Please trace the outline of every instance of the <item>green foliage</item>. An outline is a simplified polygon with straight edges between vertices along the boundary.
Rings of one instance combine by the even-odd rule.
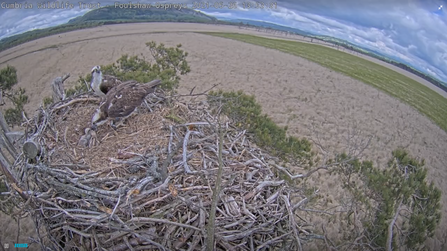
[[[148,42],[146,44],[155,60],[154,65],[147,61],[143,57],[137,56],[130,56],[126,54],[120,57],[115,63],[101,66],[102,74],[115,76],[122,81],[134,80],[141,83],[146,83],[158,78],[162,80],[161,88],[170,91],[175,92],[179,84],[180,79],[180,75],[184,75],[190,72],[190,68],[186,60],[188,53],[181,50],[181,43],[175,47],[166,48],[162,43],[157,46],[155,42]],[[68,97],[89,91],[88,90],[88,86],[91,81],[91,74],[89,73],[84,76],[85,77],[79,76],[76,84],[71,88],[66,90],[66,96]]]
[[[370,213],[363,221],[366,229],[366,235],[374,247],[385,247],[387,241],[389,224],[396,214],[399,214],[398,221],[399,231],[395,226],[393,232],[393,249],[404,248],[408,250],[417,250],[423,247],[425,240],[433,235],[441,216],[440,211],[440,206],[441,191],[432,184],[426,181],[427,169],[424,168],[424,162],[413,158],[403,149],[397,149],[392,152],[392,158],[389,162],[387,168],[383,170],[374,167],[370,161],[361,162],[355,159],[340,166],[340,170],[348,179],[344,178],[343,182],[347,184],[347,188],[352,192],[357,201],[367,206]],[[360,177],[362,184],[351,182],[350,177]],[[348,160],[348,156],[344,154],[338,157],[337,161]],[[401,201],[402,203],[400,211],[396,212]],[[403,247],[398,244],[403,243]]]
[[[84,93],[89,91],[88,87],[88,83],[90,83],[91,79],[91,74],[86,74],[86,76],[85,77],[79,76],[77,81],[75,85],[71,88],[67,89],[65,92],[66,97],[68,97],[79,94]]]
[[[403,101],[431,119],[443,130],[447,131],[447,101],[443,96],[422,84],[391,69],[362,58],[324,46],[314,44],[267,38],[244,34],[209,32],[204,34],[228,38],[281,51],[287,53],[307,59],[335,71],[359,80]]]
[[[5,115],[4,115],[6,122],[10,125],[17,125],[21,124],[22,120],[22,117],[21,110],[16,108],[9,108],[5,111]]]
[[[45,97],[43,100],[43,106],[46,107],[52,104],[53,104],[53,98],[51,97]]]
[[[9,93],[5,96],[7,97],[11,100],[15,107],[7,109],[4,116],[8,124],[13,125],[17,125],[21,124],[22,120],[22,113],[24,105],[28,102],[28,97],[25,93],[25,89],[21,88],[20,88],[16,91],[12,90],[12,93]]]
[[[85,93],[89,91],[89,84],[91,81],[91,75],[90,73],[83,76],[79,76],[77,81],[73,87],[65,90],[65,93],[66,97],[71,97],[71,96],[80,94]]]
[[[6,66],[6,67],[0,70],[0,89],[4,91],[6,90],[10,90],[17,82],[17,72],[15,68],[9,65]]]
[[[130,56],[126,54],[120,57],[115,63],[101,66],[101,71],[106,75],[111,75],[116,77],[122,81],[135,80],[141,83],[146,83],[158,78],[162,80],[161,88],[166,90],[175,92],[179,84],[180,79],[180,75],[184,75],[190,72],[190,68],[186,60],[188,53],[181,50],[181,43],[175,47],[166,48],[162,43],[157,46],[155,42],[148,42],[146,44],[155,60],[154,65],[147,61],[143,57],[137,56]],[[91,74],[89,73],[84,76],[85,77],[79,76],[76,84],[71,88],[66,90],[66,96],[68,97],[89,91],[88,90],[88,86],[91,81]]]
[[[155,64],[152,64],[141,57],[124,55],[118,59],[116,63],[100,67],[103,73],[115,76],[122,81],[135,80],[141,83],[145,83],[157,78],[161,79],[162,83],[161,87],[166,90],[175,92],[178,86],[180,79],[180,75],[184,75],[191,71],[186,59],[188,53],[181,50],[181,43],[174,48],[167,48],[162,43],[157,46],[154,41],[146,43],[146,44],[155,60]]]
[[[305,139],[299,139],[286,134],[287,128],[281,128],[270,118],[262,112],[261,106],[255,100],[254,96],[246,95],[242,91],[234,92],[225,92],[221,90],[217,91],[211,91],[208,97],[209,103],[216,109],[220,109],[225,114],[238,126],[247,128],[248,131],[254,135],[254,140],[259,146],[269,150],[273,154],[282,158],[286,159],[291,162],[297,162],[310,164],[310,160],[313,154],[311,151],[311,143]]]
[[[22,110],[24,105],[28,102],[28,96],[24,94],[26,93],[25,89],[21,88],[17,89],[19,90],[14,90],[12,91],[12,95],[9,95],[10,100],[16,105],[16,107]]]
[[[13,86],[17,84],[17,70],[12,66],[7,65],[6,67],[0,70],[0,89],[2,90],[3,96],[7,98],[11,101],[14,106],[14,108],[7,109],[4,116],[8,124],[13,125],[17,125],[21,123],[22,119],[22,113],[24,105],[28,102],[28,97],[25,93],[25,89],[21,88],[17,90],[12,89]]]

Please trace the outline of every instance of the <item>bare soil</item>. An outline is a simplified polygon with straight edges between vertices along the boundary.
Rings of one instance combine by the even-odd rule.
[[[68,81],[76,82],[77,76],[88,74],[94,65],[109,64],[116,61],[122,54],[151,56],[144,43],[152,40],[170,46],[181,44],[183,49],[189,53],[188,60],[192,71],[181,79],[179,92],[187,94],[195,86],[197,92],[205,90],[216,84],[221,88],[227,90],[242,90],[249,94],[254,94],[266,113],[282,126],[288,126],[290,135],[307,138],[320,143],[329,152],[349,151],[351,147],[372,136],[371,145],[363,152],[363,157],[374,161],[376,165],[383,167],[395,148],[401,146],[406,147],[413,156],[425,159],[428,169],[428,179],[433,182],[443,191],[442,200],[442,219],[434,237],[426,241],[430,250],[441,250],[447,242],[447,155],[447,133],[411,107],[359,81],[330,70],[307,60],[274,50],[226,39],[193,33],[192,31],[210,31],[241,32],[262,35],[267,34],[235,27],[195,24],[155,23],[157,24],[131,24],[106,26],[57,35],[30,42],[0,53],[0,69],[9,64],[18,69],[19,87],[25,88],[31,102],[25,106],[29,115],[42,103],[42,98],[51,96],[51,83],[54,78],[69,72],[72,76]],[[337,179],[322,172],[310,178],[308,185],[320,188],[320,193],[325,195],[329,205],[338,205],[343,198],[342,190],[337,185]],[[10,242],[12,231],[1,231],[1,240]],[[10,224],[10,219],[2,216],[0,225]],[[418,77],[407,73],[405,74],[424,84],[429,85]],[[321,225],[322,221],[315,220],[314,224]],[[164,30],[169,33],[150,33]]]

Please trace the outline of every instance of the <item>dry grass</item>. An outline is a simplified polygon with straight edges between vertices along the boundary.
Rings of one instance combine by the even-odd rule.
[[[96,137],[99,142],[89,149],[79,145],[78,144],[80,137],[85,134],[84,129],[91,126],[91,118],[98,104],[91,103],[85,104],[79,103],[60,114],[56,118],[54,130],[59,137],[51,136],[47,134],[46,141],[50,147],[51,155],[48,160],[55,165],[69,163],[77,163],[83,166],[88,166],[91,171],[104,171],[100,168],[114,169],[117,165],[114,164],[113,159],[120,158],[121,152],[130,152],[144,155],[147,153],[166,145],[169,136],[169,132],[163,132],[162,128],[168,111],[157,108],[156,113],[150,113],[142,111],[127,119],[124,125],[114,130],[109,124],[105,124],[99,127],[96,133]]]

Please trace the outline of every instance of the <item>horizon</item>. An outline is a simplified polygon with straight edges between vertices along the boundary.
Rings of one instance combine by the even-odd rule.
[[[379,52],[394,60],[398,59],[402,62],[447,84],[447,32],[441,32],[447,30],[447,17],[444,13],[444,8],[447,4],[447,0],[404,0],[399,2],[387,1],[374,2],[370,0],[357,1],[349,0],[339,3],[326,0],[280,0],[278,1],[264,1],[264,7],[251,1],[250,10],[245,4],[249,1],[237,2],[237,9],[229,9],[225,7],[218,9],[210,7],[199,11],[212,17],[231,19],[244,19],[268,22],[312,33],[341,39],[367,49]],[[8,7],[4,1],[0,7],[0,20],[7,20],[0,24],[0,39],[23,33],[30,30],[46,28],[66,23],[71,19],[82,15],[93,9],[79,7],[80,2],[68,1],[53,1],[48,3],[59,3],[61,8],[53,9],[38,9],[37,3],[33,3],[32,9],[26,9],[26,1],[21,0],[14,3],[22,4],[21,8],[16,9],[2,8]],[[98,7],[104,7],[119,2],[125,4],[130,1],[105,1]],[[192,7],[192,1],[180,0],[176,3],[182,3]],[[152,3],[144,0],[131,3]],[[172,3],[165,1],[159,1],[159,3]],[[90,6],[96,8],[98,4]]]

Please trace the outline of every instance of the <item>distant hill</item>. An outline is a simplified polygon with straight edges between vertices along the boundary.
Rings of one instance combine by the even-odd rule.
[[[241,24],[258,27],[268,28],[281,31],[285,31],[300,35],[307,36],[315,35],[315,34],[298,29],[290,27],[280,25],[268,22],[245,19],[239,19],[219,18],[222,20],[233,23],[238,24],[243,23]]]
[[[432,83],[447,92],[447,83],[441,81],[431,76],[420,71],[396,58],[391,58],[377,51],[371,50],[349,42],[345,40],[328,36],[320,35],[294,28],[280,25],[268,22],[245,19],[240,19],[216,18],[191,9],[183,8],[179,10],[175,9],[139,8],[131,8],[127,9],[110,6],[93,10],[70,20],[65,24],[43,29],[37,29],[9,37],[0,40],[0,51],[8,49],[23,43],[44,37],[65,32],[110,24],[148,22],[177,22],[204,23],[238,25],[242,24],[247,26],[268,28],[274,30],[284,31],[303,36],[330,43],[336,47],[340,46],[353,51],[370,56],[394,65],[412,73]]]
[[[337,46],[341,46],[347,49],[369,56],[388,63],[398,67],[416,75],[424,79],[438,87],[443,90],[447,92],[447,83],[439,80],[434,77],[423,72],[419,70],[407,63],[398,58],[394,57],[392,58],[380,52],[359,46],[344,40],[327,36],[313,36],[318,39],[326,42],[331,43]]]
[[[220,23],[225,24],[226,22],[220,21],[215,18],[194,10],[184,8],[180,10],[172,9],[164,9],[150,8],[146,9],[138,8],[129,9],[117,8],[112,6],[96,9],[88,12],[83,15],[70,20],[68,23],[43,29],[36,29],[20,34],[5,38],[0,40],[0,51],[2,51],[27,42],[44,37],[70,31],[110,24],[148,22],[178,22],[201,23]]]
[[[90,22],[100,22],[104,24],[110,24],[130,22],[183,22],[206,23],[215,23],[219,21],[214,17],[209,16],[205,14],[191,9],[183,8],[179,10],[175,9],[167,9],[169,10],[153,8],[134,8],[124,9],[111,6],[93,10],[83,15],[70,20],[67,24],[76,24]]]

